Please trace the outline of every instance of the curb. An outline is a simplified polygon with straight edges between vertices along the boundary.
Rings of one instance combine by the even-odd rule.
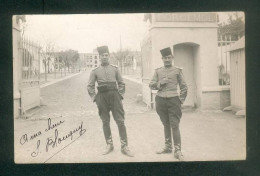
[[[84,72],[80,72],[75,74],[74,74],[60,79],[49,82],[44,84],[40,85],[40,88],[43,88],[48,86],[62,81],[73,77],[78,75]]]

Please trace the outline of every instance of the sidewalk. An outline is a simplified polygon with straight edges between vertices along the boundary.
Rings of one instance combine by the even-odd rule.
[[[142,84],[142,80],[141,76],[133,75],[123,75],[123,78],[138,84]]]

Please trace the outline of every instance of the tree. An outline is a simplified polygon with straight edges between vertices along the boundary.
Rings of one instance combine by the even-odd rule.
[[[50,43],[48,43],[44,46],[41,47],[41,54],[43,58],[43,62],[45,71],[45,81],[47,81],[47,73],[49,73],[50,72],[49,67],[51,66],[49,66],[51,58],[52,57],[54,57],[54,43],[48,42]],[[48,70],[47,68],[48,66]]]
[[[58,57],[60,58],[60,62],[61,60],[64,64],[65,68],[69,69],[67,70],[69,71],[71,67],[74,68],[75,68],[75,64],[76,64],[79,58],[79,54],[78,51],[73,50],[69,49],[71,50],[62,51],[57,53]]]
[[[223,23],[221,23],[219,24],[218,35],[220,41],[221,39],[222,36],[225,37],[226,40],[236,41],[237,40],[243,36],[245,35],[245,24],[242,18],[238,16],[238,13],[231,13],[233,14],[229,14],[229,16],[227,24]]]
[[[126,62],[126,59],[129,54],[131,51],[128,49],[124,49],[126,50],[120,50],[115,53],[113,53],[113,54],[115,58],[119,64],[119,65],[121,72],[123,71],[123,67]]]

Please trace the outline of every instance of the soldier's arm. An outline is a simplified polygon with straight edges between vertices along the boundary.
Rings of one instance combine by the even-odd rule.
[[[186,98],[188,89],[187,86],[186,81],[185,83],[184,77],[181,69],[178,76],[178,81],[180,89],[180,99],[182,103],[183,104]]]
[[[87,89],[89,94],[93,101],[94,103],[95,101],[96,95],[95,91],[95,87],[96,77],[94,71],[92,71],[89,78]]]
[[[161,88],[160,83],[158,79],[158,76],[156,71],[155,71],[153,76],[149,84],[150,89],[155,90],[159,90]]]
[[[119,93],[122,97],[123,99],[125,92],[125,84],[122,77],[120,72],[118,68],[116,68],[116,78],[118,86],[118,91]]]

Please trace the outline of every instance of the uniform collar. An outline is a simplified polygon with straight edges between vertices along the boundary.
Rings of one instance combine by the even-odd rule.
[[[173,68],[173,65],[169,66],[166,67],[165,65],[164,68],[167,69]]]
[[[101,64],[102,67],[106,67],[111,64],[108,63],[106,64]]]

